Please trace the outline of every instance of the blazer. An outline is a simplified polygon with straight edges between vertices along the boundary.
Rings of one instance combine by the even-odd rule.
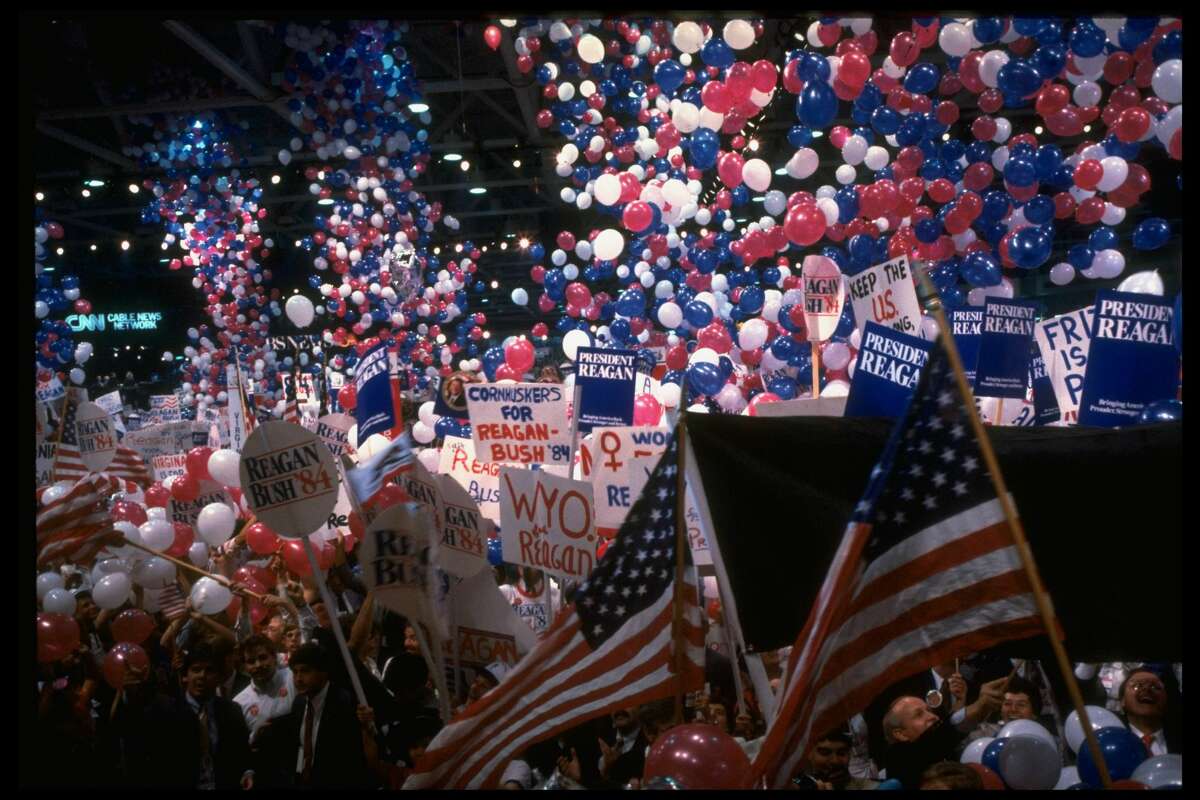
[[[359,789],[374,788],[375,780],[367,765],[362,743],[362,728],[356,714],[357,705],[352,695],[336,686],[330,685],[321,714],[315,743],[309,788],[340,788]],[[299,696],[288,714],[271,721],[262,729],[257,739],[255,788],[284,788],[298,786],[297,764],[304,718],[309,705],[307,696]]]

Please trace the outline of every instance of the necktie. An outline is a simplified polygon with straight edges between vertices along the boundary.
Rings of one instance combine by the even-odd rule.
[[[1150,734],[1143,734],[1141,738],[1146,748],[1147,752],[1152,755],[1152,747],[1154,743],[1154,736]]]
[[[310,700],[306,711],[304,731],[304,758],[302,774],[302,781],[306,784],[310,781],[311,775],[313,756],[313,727],[315,711]]]
[[[211,756],[211,740],[208,722],[207,706],[201,707],[198,717],[202,761],[207,762]]]

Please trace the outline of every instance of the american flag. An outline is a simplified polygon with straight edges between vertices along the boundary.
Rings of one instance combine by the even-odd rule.
[[[41,568],[56,562],[87,563],[106,545],[99,537],[112,528],[112,521],[108,511],[107,500],[113,494],[125,488],[124,482],[110,475],[102,473],[88,475],[80,480],[65,494],[43,507],[36,517],[36,531],[38,552],[37,565]]]
[[[673,438],[641,495],[601,561],[576,592],[574,603],[557,618],[538,644],[497,687],[462,712],[432,742],[403,787],[407,789],[447,788],[460,789],[495,788],[508,763],[526,747],[618,708],[634,706],[681,691],[695,690],[703,684],[704,649],[696,586],[690,576],[683,587],[683,636],[686,641],[682,675],[674,671],[672,634],[676,564],[675,497],[677,440]]]
[[[187,612],[186,600],[177,583],[172,583],[161,591],[158,600],[161,611],[167,620],[172,620],[184,616]]]
[[[282,419],[286,422],[291,422],[299,425],[301,420],[300,415],[298,395],[298,380],[297,376],[294,372],[290,374],[281,374],[283,381],[286,399],[285,407]]]
[[[1045,632],[1020,557],[976,440],[941,340],[935,345],[907,411],[897,425],[855,511],[788,664],[784,699],[751,770],[752,786],[764,777],[768,787],[784,788],[817,736],[844,724],[895,681],[965,653]]]
[[[72,388],[69,393],[61,425],[52,468],[53,481],[77,481],[90,473],[81,458],[76,429],[76,416],[81,399],[78,392]],[[113,460],[103,472],[127,480],[142,486],[149,486],[153,481],[153,477],[140,454],[126,446],[118,445]]]

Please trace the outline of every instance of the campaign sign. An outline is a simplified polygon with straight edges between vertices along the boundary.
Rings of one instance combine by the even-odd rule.
[[[847,285],[857,326],[861,332],[869,321],[900,332],[916,335],[919,330],[922,316],[910,265],[906,256],[901,256],[847,278]]]
[[[637,378],[637,352],[633,350],[620,350],[597,348],[579,348],[576,359],[576,386],[579,393],[578,430],[582,433],[587,433],[597,426],[609,426],[632,425],[635,383]]]
[[[1036,412],[1034,403],[1024,399],[1019,400],[976,396],[975,400],[978,413],[983,424],[1004,427],[1030,427],[1036,424]]]
[[[201,511],[207,506],[214,503],[223,503],[236,513],[238,512],[238,505],[218,482],[207,480],[201,480],[199,493],[195,500],[187,501],[181,501],[172,496],[168,501],[166,509],[166,516],[168,521],[182,523],[194,526]]]
[[[118,434],[118,439],[125,434],[126,430],[121,415],[124,409],[119,390],[97,397],[94,402],[109,413]]]
[[[438,542],[428,511],[415,503],[402,503],[387,508],[369,527],[359,548],[359,555],[364,583],[381,605],[413,622],[423,622],[441,637],[447,633],[444,606],[449,587],[438,567]]]
[[[1045,425],[1059,421],[1061,417],[1061,412],[1057,403],[1054,388],[1048,374],[1039,349],[1035,343],[1031,348],[1031,352],[1029,364],[1030,376],[1030,381],[1033,391],[1035,411],[1035,425]]]
[[[833,335],[842,315],[845,292],[841,271],[833,260],[825,256],[809,255],[804,258],[802,271],[804,314],[809,341],[825,341]]]
[[[483,462],[476,457],[473,440],[447,436],[440,451],[439,473],[455,480],[479,507],[482,515],[495,523],[500,519],[499,502],[499,480],[500,464],[496,462]]]
[[[1071,423],[1077,422],[1080,398],[1088,360],[1095,307],[1089,306],[1069,313],[1044,320],[1035,326],[1035,339],[1043,359],[1063,421]]]
[[[440,565],[450,574],[464,578],[471,576],[487,567],[487,541],[494,528],[494,524],[482,515],[479,508],[467,492],[451,476],[441,475],[438,479],[442,499]]]
[[[116,431],[109,412],[94,402],[85,402],[80,404],[75,415],[77,440],[81,460],[90,472],[101,472],[110,465],[116,455],[117,441]]]
[[[1178,359],[1174,336],[1175,302],[1158,296],[1103,290],[1097,293],[1090,352],[1082,392],[1079,413],[1079,424],[1103,427],[1113,427],[1135,423],[1145,406],[1153,402],[1175,397],[1179,378]]]
[[[364,354],[357,367],[354,378],[357,395],[357,405],[355,411],[356,422],[358,426],[358,440],[364,442],[373,434],[382,434],[398,427],[400,423],[399,400],[394,395],[391,379],[391,356],[389,352],[390,344],[384,341]]]
[[[187,453],[168,454],[151,457],[151,465],[155,481],[162,481],[170,477],[185,474],[187,470],[186,459]]]
[[[513,666],[536,645],[537,640],[533,630],[518,617],[497,586],[490,571],[481,571],[472,577],[464,579],[451,588],[449,599],[459,652],[454,652],[450,638],[444,644],[444,652],[448,659],[458,658],[463,666],[479,668],[498,661]]]
[[[947,315],[955,345],[959,353],[968,383],[973,389],[975,384],[979,350],[985,313],[983,309],[970,308],[947,311]]]
[[[36,480],[35,485],[39,487],[53,484],[53,467],[57,446],[56,442],[38,441],[36,445]]]
[[[571,462],[571,433],[566,414],[566,391],[562,385],[542,383],[469,384],[466,391],[475,452],[481,461],[524,464],[543,464],[569,466]]]
[[[468,417],[467,400],[465,390],[467,385],[473,381],[470,373],[462,372],[456,372],[440,380],[435,393],[435,402],[434,413],[440,416],[448,416],[464,422]]]
[[[873,322],[868,322],[862,337],[845,410],[845,417],[898,417],[904,413],[929,354],[932,343],[921,338],[896,331]]]
[[[501,471],[501,539],[506,562],[529,566],[572,579],[585,579],[594,565],[597,537],[594,530],[593,491],[590,483],[557,477],[546,473],[505,466]]]
[[[62,398],[66,394],[66,390],[56,374],[52,373],[43,380],[40,376],[35,387],[36,398],[39,402],[46,403]]]
[[[314,432],[336,458],[346,455],[355,456],[355,449],[349,441],[349,433],[356,423],[354,418],[347,414],[341,413],[335,413],[326,415],[317,419]]]
[[[241,453],[240,473],[241,487],[249,507],[259,519],[284,538],[300,538],[324,526],[338,499],[339,476],[332,455],[316,436],[295,424],[273,421],[261,424],[249,437]]]
[[[581,445],[580,454],[581,476],[594,485],[597,533],[612,538],[637,499],[646,479],[634,465],[635,459],[649,459],[651,471],[668,444],[671,434],[670,430],[640,426],[632,427],[596,428]]]
[[[1026,394],[1028,375],[1029,346],[1033,335],[1039,304],[1035,301],[987,298],[985,308],[974,387],[976,394],[989,397],[1023,399]]]

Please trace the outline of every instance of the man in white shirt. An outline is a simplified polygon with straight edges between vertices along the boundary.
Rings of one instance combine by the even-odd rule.
[[[1169,742],[1163,725],[1167,712],[1167,693],[1163,681],[1155,672],[1145,669],[1132,670],[1121,686],[1120,693],[1122,708],[1129,730],[1142,740],[1151,756],[1157,756],[1182,752],[1181,743]]]
[[[514,608],[519,616],[527,622],[535,632],[541,633],[548,628],[561,604],[559,588],[538,569],[521,566],[520,577],[515,584],[504,584],[499,587],[501,592]]]
[[[251,677],[251,683],[234,697],[234,701],[241,708],[250,732],[250,740],[253,744],[260,730],[271,720],[286,715],[291,710],[296,694],[291,671],[286,667],[279,667],[275,649],[270,639],[260,634],[249,637],[241,645],[244,667]]]

